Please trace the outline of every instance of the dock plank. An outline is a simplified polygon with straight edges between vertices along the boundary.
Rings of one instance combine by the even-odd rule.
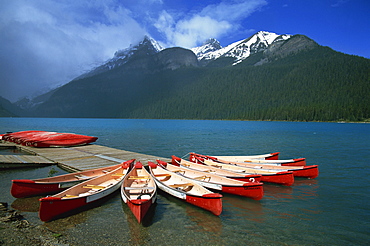
[[[158,159],[169,162],[171,159],[162,157],[129,151],[117,149],[105,146],[93,144],[83,145],[85,146],[53,148],[37,148],[13,144],[19,149],[32,154],[33,155],[27,155],[28,157],[23,160],[27,161],[31,161],[31,159],[42,158],[50,163],[56,164],[62,168],[72,171],[77,171],[114,165],[131,159],[135,159],[142,162],[145,166],[149,160],[154,162]],[[4,158],[4,162],[11,161]]]

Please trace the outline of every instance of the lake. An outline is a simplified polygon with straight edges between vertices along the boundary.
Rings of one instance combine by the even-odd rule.
[[[0,171],[1,201],[9,203],[14,208],[19,210],[31,223],[40,224],[55,232],[65,235],[73,244],[81,245],[253,245],[368,245],[370,241],[370,182],[368,165],[370,164],[370,124],[352,123],[241,121],[177,120],[102,119],[50,119],[28,118],[0,118],[0,132],[31,130],[39,130],[77,133],[99,137],[96,144],[163,157],[177,156],[184,157],[190,152],[212,155],[247,155],[280,152],[280,159],[305,157],[308,165],[319,165],[320,176],[314,180],[297,179],[292,187],[268,184],[264,185],[265,196],[261,201],[255,201],[247,198],[223,194],[223,213],[218,216],[159,192],[157,204],[142,225],[138,224],[128,207],[121,200],[119,193],[116,193],[95,207],[65,218],[46,223],[39,221],[37,211],[39,197],[20,199],[14,199],[9,192],[12,179],[45,177],[56,170],[59,175],[66,172],[54,166],[32,169]],[[1,154],[12,154],[8,150]]]

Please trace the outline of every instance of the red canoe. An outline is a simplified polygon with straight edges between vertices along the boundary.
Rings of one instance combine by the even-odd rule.
[[[29,180],[31,179],[24,179],[12,180],[11,192],[12,196],[16,198],[20,198],[40,195],[53,194],[60,192],[77,184],[92,178],[102,175],[119,167],[122,164],[118,164],[118,165],[100,168],[71,173],[52,177],[37,179]]]
[[[101,176],[85,181],[57,194],[39,199],[40,203],[39,216],[42,221],[49,221],[60,217],[69,212],[75,211],[77,209],[102,199],[119,189],[123,181],[123,179],[130,167],[130,165],[134,160],[126,161],[118,168]]]
[[[151,175],[149,173],[143,166],[141,162],[137,162],[129,173],[125,177],[123,182],[121,186],[121,198],[129,207],[140,224],[147,213],[152,204],[156,203],[157,190],[155,182]]]
[[[21,139],[35,133],[40,132],[45,132],[43,131],[37,131],[31,130],[29,131],[22,131],[13,133],[9,133],[3,134],[2,139],[2,140],[10,142],[14,142],[18,140],[19,139]]]
[[[211,160],[222,163],[237,165],[251,168],[261,170],[266,170],[287,171],[291,171],[295,177],[300,177],[313,179],[317,177],[318,177],[319,174],[318,165],[302,166],[286,166],[267,164],[256,163],[246,162],[235,162],[227,160],[222,159],[218,157],[202,155],[194,153],[189,154],[195,156],[202,158],[205,158]]]
[[[266,170],[262,170],[245,167],[236,165],[227,164],[219,162],[216,162],[216,160],[206,159],[208,158],[202,158],[192,155],[191,158],[192,161],[196,161],[197,163],[201,163],[206,165],[228,170],[231,171],[239,173],[248,174],[254,174],[261,175],[261,181],[264,182],[274,183],[289,186],[293,185],[294,181],[294,179],[293,172],[289,171],[282,171]]]
[[[21,131],[23,132],[10,133],[4,134],[2,138],[3,140],[16,143],[34,147],[63,147],[84,145],[90,143],[94,142],[99,138],[95,137],[89,136],[71,133],[63,133],[40,131]]]
[[[304,158],[300,158],[281,160],[265,159],[261,160],[259,159],[247,158],[250,156],[213,156],[214,158],[221,159],[225,161],[248,163],[268,164],[282,166],[305,166],[306,164],[306,159]]]
[[[209,211],[217,216],[221,214],[222,210],[222,195],[213,192],[207,189],[191,179],[185,177],[179,174],[170,171],[165,169],[157,164],[148,161],[150,172],[154,179],[158,187],[163,191],[173,196],[183,200],[191,204],[199,207]]]
[[[170,171],[179,173],[184,176],[194,180],[204,187],[214,190],[235,195],[247,197],[256,200],[261,200],[264,194],[263,189],[263,183],[259,182],[244,182],[224,177],[214,174],[207,172],[200,171],[192,169],[178,165],[169,164],[163,161],[157,160],[158,164]]]
[[[177,157],[176,156],[172,156],[172,164],[175,165],[179,165],[184,166],[188,168],[205,172],[217,174],[217,175],[229,178],[234,179],[245,182],[260,182],[261,180],[261,175],[250,174],[246,174],[234,172],[206,165],[188,161]]]

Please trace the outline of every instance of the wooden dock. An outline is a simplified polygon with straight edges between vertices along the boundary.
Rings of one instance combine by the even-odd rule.
[[[14,157],[20,162],[25,163],[36,163],[41,160],[46,164],[50,165],[55,164],[64,169],[71,171],[77,171],[114,165],[131,159],[135,159],[142,162],[145,166],[149,160],[155,162],[157,158],[167,162],[171,159],[167,158],[144,154],[112,148],[104,146],[92,144],[74,147],[46,148],[38,148],[30,147],[9,143],[5,143],[0,146],[1,147],[17,148],[32,155],[11,155]],[[0,158],[0,163],[12,163],[8,156],[2,155]]]

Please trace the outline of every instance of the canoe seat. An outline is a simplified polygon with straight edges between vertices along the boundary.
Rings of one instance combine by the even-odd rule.
[[[146,189],[150,190],[154,190],[156,188],[154,187],[124,187],[125,190],[146,190]]]
[[[207,182],[209,182],[211,178],[212,177],[204,175],[202,176],[192,178],[198,180],[206,181],[206,179],[208,179]]]
[[[87,186],[83,186],[83,188],[94,189],[102,189],[107,188],[105,186],[93,185],[85,185]]]
[[[222,167],[221,165],[211,165],[211,166],[219,168],[223,168]]]
[[[72,198],[77,197],[79,196],[66,194],[64,197],[67,198]]]
[[[166,181],[170,179],[171,177],[171,175],[169,174],[157,174],[153,176],[160,178],[158,177],[164,177],[161,179],[157,179],[160,181]]]
[[[148,179],[151,177],[147,176],[131,176],[127,179]]]
[[[135,199],[146,199],[141,196],[146,195],[148,195],[150,199],[150,195],[155,189],[155,187],[125,187],[123,188],[127,191],[127,195],[128,193],[133,200],[135,198],[132,196],[139,196]],[[142,198],[139,198],[140,197]]]
[[[169,185],[170,187],[175,188],[184,188],[190,186],[195,186],[191,183],[184,183],[182,184],[177,184]]]
[[[174,170],[171,172],[182,174],[182,175],[185,174],[185,171],[181,170]]]

